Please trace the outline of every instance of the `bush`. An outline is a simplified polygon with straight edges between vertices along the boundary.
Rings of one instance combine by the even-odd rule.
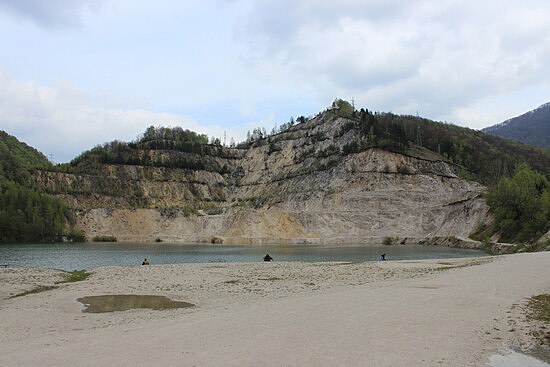
[[[71,230],[67,236],[68,241],[73,242],[86,242],[87,239],[85,234],[84,231],[80,230],[72,229]]]
[[[398,171],[400,174],[409,175],[413,173],[413,169],[405,164],[401,164],[403,165],[399,165],[398,170]]]
[[[337,116],[345,117],[349,118],[353,116],[355,111],[354,112],[354,107],[348,102],[341,99],[337,99],[332,103],[337,107],[336,112]]]
[[[342,149],[343,154],[347,155],[352,153],[356,153],[360,151],[360,147],[358,143],[356,141],[352,141],[352,142],[345,144]]]
[[[393,245],[395,243],[395,239],[391,237],[385,237],[383,240],[383,245]]]
[[[223,208],[219,207],[213,207],[205,210],[205,213],[208,215],[218,215],[223,214]]]
[[[198,213],[197,209],[194,208],[186,205],[182,207],[181,210],[184,216],[184,217],[188,217],[192,215],[197,215]]]
[[[336,145],[332,144],[325,149],[321,149],[316,153],[317,157],[322,158],[323,158],[335,155],[340,153],[340,151],[338,147]]]
[[[117,242],[117,238],[114,236],[97,236],[93,237],[93,242]]]

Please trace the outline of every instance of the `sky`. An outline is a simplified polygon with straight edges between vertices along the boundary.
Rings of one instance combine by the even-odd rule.
[[[178,126],[230,142],[244,140],[247,131],[259,127],[271,129],[299,116],[310,116],[322,111],[336,98],[353,101],[356,107],[374,111],[412,114],[479,130],[523,113],[550,101],[550,0],[366,0],[362,1],[284,0],[0,0],[0,128],[39,150],[56,163],[67,162],[96,145],[115,140],[130,141],[137,139],[148,126]]]

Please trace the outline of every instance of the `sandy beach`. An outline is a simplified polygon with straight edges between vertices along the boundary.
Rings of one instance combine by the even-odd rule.
[[[0,366],[363,366],[505,366],[500,357],[534,350],[541,359],[550,358],[548,346],[539,348],[530,333],[541,326],[525,319],[525,305],[529,297],[550,292],[550,252],[470,259],[369,262],[361,263],[226,263],[162,265],[96,268],[88,279],[79,282],[58,284],[58,288],[14,298],[9,297],[42,286],[51,286],[63,278],[64,272],[50,269],[0,268]],[[194,304],[191,308],[164,310],[138,309],[105,313],[84,313],[80,297],[118,294],[159,295]],[[548,364],[525,358],[522,365],[544,366]]]

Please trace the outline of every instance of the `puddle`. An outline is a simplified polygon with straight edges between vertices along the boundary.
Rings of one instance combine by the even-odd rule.
[[[156,310],[161,310],[179,308],[185,308],[194,307],[194,304],[180,301],[174,301],[164,296],[144,295],[103,295],[99,296],[89,296],[76,299],[87,307],[81,312],[94,313],[99,313],[119,311],[124,311],[133,309],[146,308]]]

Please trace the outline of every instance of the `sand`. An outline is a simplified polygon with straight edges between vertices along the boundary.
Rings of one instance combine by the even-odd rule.
[[[521,358],[520,351],[534,350],[534,340],[529,334],[535,325],[525,319],[524,306],[528,297],[550,292],[550,252],[470,259],[372,262],[368,263],[262,263],[244,264],[222,263],[91,268],[92,276],[81,282],[61,284],[56,289],[14,298],[7,297],[41,285],[52,285],[63,276],[62,272],[49,269],[0,269],[0,366],[360,366],[504,366],[500,356]],[[88,296],[117,294],[159,295],[194,304],[192,308],[161,310],[140,309],[107,313],[82,313],[83,305],[75,299]],[[547,348],[535,348],[540,359],[550,358]]]

